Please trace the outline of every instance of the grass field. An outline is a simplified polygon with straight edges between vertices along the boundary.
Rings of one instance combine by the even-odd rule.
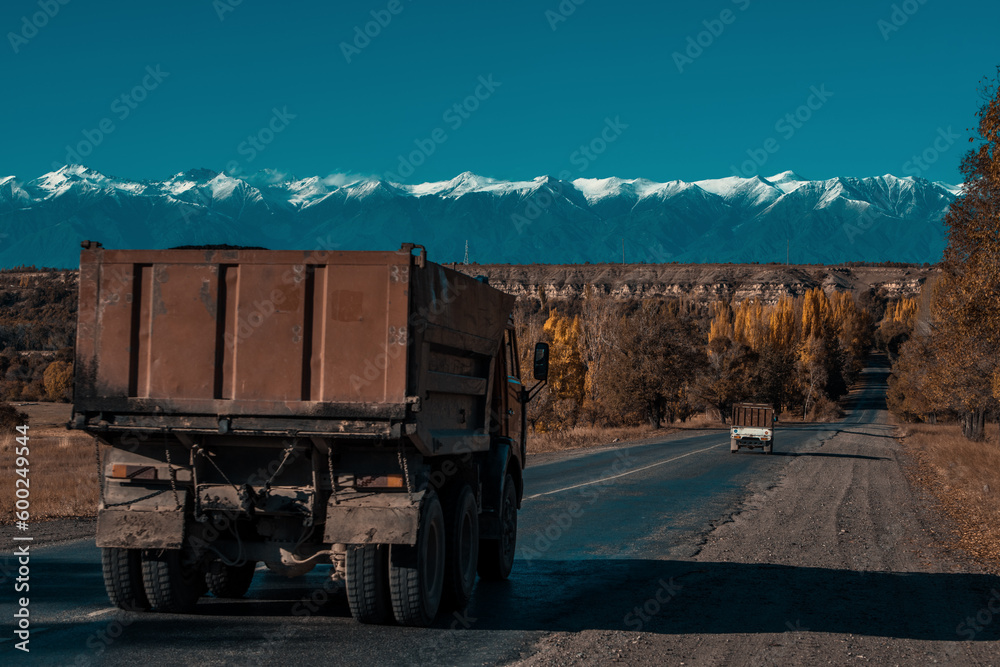
[[[67,404],[51,403],[36,403],[16,407],[29,415],[28,443],[29,451],[28,483],[31,521],[69,517],[88,517],[96,515],[98,497],[97,474],[93,442],[91,438],[77,431],[67,431],[64,426],[69,417],[71,407]],[[0,437],[0,510],[0,525],[13,523],[16,498],[15,480],[21,478],[16,471],[16,433],[2,433]]]
[[[916,425],[908,424],[900,427],[903,443],[916,462],[912,477],[913,482],[928,490],[940,503],[942,510],[959,526],[953,538],[954,545],[988,564],[995,570],[1000,569],[1000,449],[997,424],[987,425],[987,441],[976,443],[965,440],[958,424],[931,425],[923,424]]]

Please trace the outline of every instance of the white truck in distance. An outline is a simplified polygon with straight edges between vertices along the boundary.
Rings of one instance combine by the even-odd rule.
[[[775,412],[773,406],[769,404],[749,403],[740,403],[733,406],[731,429],[731,452],[735,453],[742,447],[751,448],[762,448],[765,454],[771,454],[772,450],[775,416]]]

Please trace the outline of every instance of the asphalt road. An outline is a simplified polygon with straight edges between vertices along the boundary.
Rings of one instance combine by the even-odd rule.
[[[777,485],[799,456],[864,465],[885,460],[876,454],[824,452],[824,445],[839,434],[878,438],[860,430],[883,416],[881,378],[858,393],[845,420],[832,424],[779,425],[772,455],[744,450],[731,455],[726,431],[673,434],[651,444],[611,447],[539,457],[526,470],[526,497],[519,518],[518,557],[510,581],[498,584],[479,582],[468,611],[439,618],[436,627],[427,629],[364,626],[352,622],[343,593],[326,588],[324,567],[298,579],[284,579],[261,569],[246,599],[226,602],[205,597],[191,615],[132,614],[109,609],[103,588],[98,551],[90,539],[31,549],[31,655],[13,652],[13,639],[0,638],[5,663],[15,654],[28,664],[288,664],[421,664],[474,665],[506,663],[530,656],[541,639],[551,632],[604,631],[725,634],[784,631],[784,618],[773,620],[752,610],[715,615],[690,595],[673,597],[693,580],[723,580],[727,573],[754,581],[758,573],[745,564],[703,563],[693,560],[711,531],[741,509],[749,498]],[[771,596],[790,577],[817,587],[820,593],[833,571],[775,566],[758,574]],[[877,625],[840,617],[828,621],[830,632],[879,634]],[[651,624],[646,613],[672,604],[669,620]],[[904,628],[887,632],[904,637],[917,631]],[[976,584],[987,589],[996,580],[985,578]],[[869,577],[864,586],[878,585],[878,578]]]

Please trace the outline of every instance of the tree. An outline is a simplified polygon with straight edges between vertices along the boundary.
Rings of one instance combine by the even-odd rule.
[[[543,330],[550,342],[550,368],[548,381],[550,394],[555,401],[554,414],[557,425],[570,426],[575,424],[583,403],[587,370],[581,356],[580,341],[582,333],[579,316],[570,317],[559,314],[558,310],[553,310],[546,321]]]
[[[804,398],[803,407],[803,417],[805,417],[821,398],[825,396],[825,390],[829,379],[828,368],[829,355],[824,339],[818,336],[811,336],[800,346],[797,369],[800,387]]]
[[[794,351],[797,340],[796,322],[793,299],[784,296],[771,310],[768,324],[769,332],[769,347],[788,355]]]
[[[877,337],[880,344],[888,353],[894,356],[899,354],[901,345],[906,342],[912,334],[916,319],[918,307],[916,299],[910,298],[903,298],[886,308],[884,315],[878,326]]]
[[[695,394],[710,408],[718,411],[720,419],[725,420],[733,404],[743,399],[750,369],[755,359],[750,348],[723,337],[711,340],[705,353],[707,358],[704,369],[695,386]]]
[[[813,337],[825,337],[829,323],[830,307],[830,302],[822,288],[812,288],[804,295],[802,307],[802,336],[803,340]]]
[[[73,378],[73,368],[72,364],[62,361],[54,361],[48,365],[43,374],[43,380],[46,396],[50,401],[61,401],[68,400],[71,394]]]
[[[712,304],[711,309],[712,320],[710,324],[709,339],[709,344],[718,339],[734,340],[735,337],[732,312],[729,304],[721,301],[717,301]]]
[[[932,370],[936,362],[929,338],[921,336],[916,336],[900,345],[899,354],[888,381],[887,404],[891,411],[910,422],[918,418],[935,424],[938,410],[932,398],[934,391],[931,381]]]
[[[1000,66],[995,77],[982,83],[982,90],[985,101],[978,111],[977,137],[969,138],[976,145],[964,156],[961,167],[965,180],[962,193],[951,206],[944,221],[948,229],[948,244],[945,250],[941,278],[934,293],[933,332],[938,359],[939,379],[943,382],[938,400],[955,407],[963,417],[963,431],[968,439],[982,440],[986,412],[995,408],[1000,397],[1000,364],[997,355],[1000,348]]]
[[[616,329],[610,337],[615,343],[608,353],[608,358],[595,382],[603,387],[605,411],[616,421],[633,422],[645,421],[657,429],[665,417],[672,418],[684,412],[690,388],[703,363],[699,342],[701,334],[690,319],[681,313],[679,302],[648,299],[638,302],[625,303],[620,309]]]

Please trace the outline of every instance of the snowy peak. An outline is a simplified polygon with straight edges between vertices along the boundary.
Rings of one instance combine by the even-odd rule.
[[[376,178],[347,179],[341,175],[315,176],[299,179],[278,171],[267,169],[245,176],[234,176],[204,168],[197,168],[178,173],[161,182],[138,182],[112,178],[80,165],[68,165],[26,183],[26,188],[41,198],[63,195],[74,187],[88,190],[103,189],[180,196],[194,189],[213,198],[221,199],[253,193],[297,207],[309,206],[340,190],[344,196],[355,198],[370,196],[427,197],[460,198],[468,194],[479,193],[501,196],[531,192],[546,186],[555,190],[565,189],[553,176],[542,176],[523,181],[509,181],[485,177],[466,171],[449,180],[416,184],[395,183]],[[568,182],[587,202],[595,203],[618,197],[636,201],[651,197],[666,198],[695,187],[726,201],[765,205],[804,187],[835,197],[853,195],[877,190],[892,191],[922,187],[956,196],[961,193],[961,186],[886,175],[861,179],[838,177],[822,181],[806,181],[791,170],[766,177],[754,176],[747,178],[734,176],[690,182],[680,181],[658,182],[641,178],[579,178]],[[14,175],[0,179],[0,185],[17,184]]]
[[[764,179],[774,184],[789,182],[800,182],[804,180],[794,172],[789,170],[766,178]]]
[[[10,175],[0,180],[0,252],[0,266],[23,264],[74,266],[78,260],[78,242],[86,237],[106,241],[109,247],[152,248],[211,243],[287,248],[394,249],[403,241],[424,242],[439,262],[462,258],[466,238],[473,242],[477,261],[523,263],[581,263],[620,260],[622,241],[633,261],[756,262],[783,261],[790,246],[793,262],[893,261],[938,262],[946,241],[941,220],[962,187],[891,175],[806,181],[790,170],[767,177],[727,177],[689,182],[612,177],[563,180],[547,175],[514,182],[465,172],[445,181],[405,184],[348,174],[298,177],[272,169],[239,176],[202,168],[180,172],[160,181],[136,181],[107,176],[80,165],[69,165],[25,183]]]

